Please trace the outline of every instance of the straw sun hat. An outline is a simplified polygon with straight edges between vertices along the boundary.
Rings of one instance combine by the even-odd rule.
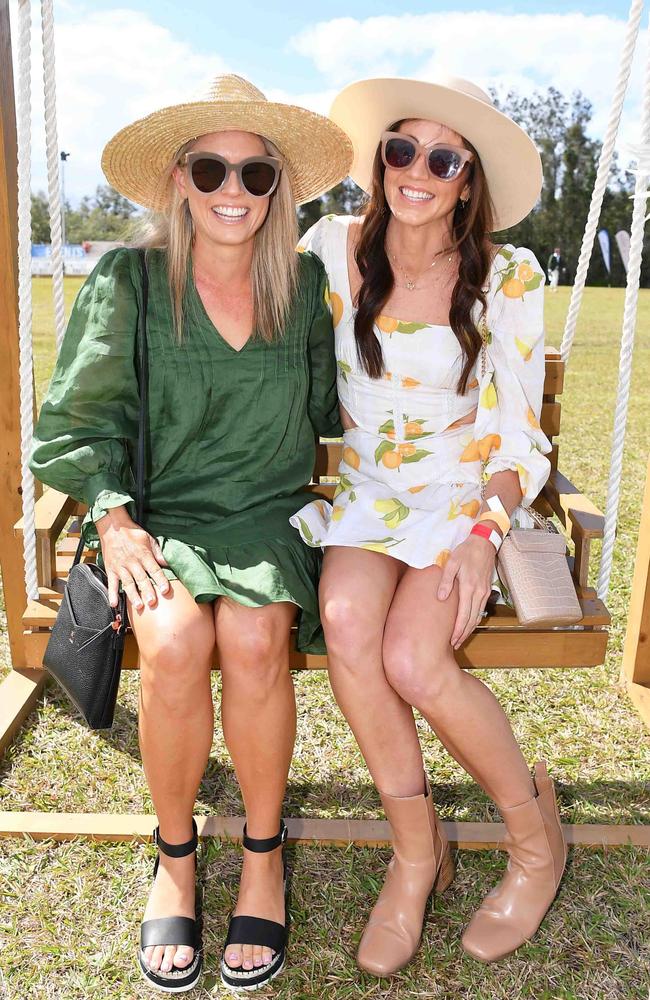
[[[430,119],[443,124],[464,136],[478,152],[494,207],[494,232],[505,229],[516,224],[528,215],[539,197],[543,179],[540,155],[533,141],[521,127],[495,107],[489,95],[469,81],[455,77],[442,77],[434,83],[401,78],[383,78],[363,80],[346,86],[336,97],[330,111],[330,118],[351,137],[354,148],[354,158],[350,173],[354,181],[366,191],[370,191],[373,160],[382,133],[391,123],[405,119]]]
[[[109,183],[123,195],[136,203],[155,210],[165,210],[169,175],[164,172],[170,161],[185,143],[204,134],[228,129],[252,132],[270,140],[280,150],[290,177],[295,201],[300,204],[312,200],[338,183],[347,175],[352,157],[351,143],[344,131],[325,117],[300,107],[268,101],[262,92],[242,77],[231,74],[216,76],[205,95],[196,100],[163,108],[121,129],[104,147],[101,164]]]

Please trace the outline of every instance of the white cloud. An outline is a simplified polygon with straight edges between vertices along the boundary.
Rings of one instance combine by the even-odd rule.
[[[264,92],[266,97],[271,101],[292,104],[300,106],[323,115],[327,114],[337,92],[337,88],[331,88],[323,90],[299,92],[292,92],[279,88],[267,88]]]
[[[606,128],[611,100],[617,80],[626,23],[605,15],[563,14],[500,14],[484,11],[412,15],[378,16],[365,19],[341,18],[319,22],[297,34],[289,42],[290,49],[310,59],[332,89],[338,89],[353,80],[371,76],[409,76],[421,79],[433,79],[442,72],[465,77],[485,88],[491,85],[504,94],[510,87],[524,93],[552,85],[568,96],[579,88],[594,105],[591,133],[601,138]],[[643,61],[648,45],[648,31],[640,34],[622,125],[621,143],[639,141]]]
[[[230,70],[223,57],[201,55],[141,12],[122,8],[106,11],[79,10],[78,5],[68,4],[55,28],[56,77],[59,148],[72,153],[66,165],[66,196],[74,203],[85,194],[93,194],[97,184],[105,182],[99,166],[103,146],[119,128],[155,109],[195,96],[214,75]],[[42,63],[39,5],[32,3],[32,190],[47,190],[42,89]],[[16,86],[17,23],[12,17],[12,36]]]

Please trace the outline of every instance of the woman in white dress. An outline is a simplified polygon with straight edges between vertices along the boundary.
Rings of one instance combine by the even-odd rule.
[[[436,84],[397,79],[361,81],[346,88],[335,100],[330,117],[350,134],[356,153],[351,175],[371,196],[362,219],[328,216],[314,225],[300,243],[323,259],[335,328],[339,394],[345,431],[339,486],[333,507],[321,500],[305,506],[291,520],[306,542],[326,548],[320,598],[333,690],[363,752],[391,826],[394,853],[386,881],[361,939],[357,959],[361,968],[378,976],[391,975],[408,962],[419,945],[425,903],[433,888],[444,889],[455,875],[447,841],[433,805],[412,710],[416,707],[455,758],[494,800],[504,819],[509,860],[507,874],[473,917],[461,940],[466,952],[485,962],[512,952],[534,934],[557,891],[566,855],[553,786],[543,762],[536,762],[533,779],[504,712],[487,685],[459,666],[454,654],[480,621],[492,589],[507,600],[495,570],[496,552],[511,524],[532,524],[526,511],[548,478],[550,444],[539,425],[544,380],[543,271],[530,249],[493,245],[488,235],[518,223],[533,208],[541,187],[541,162],[533,141],[473,84],[456,78]]]

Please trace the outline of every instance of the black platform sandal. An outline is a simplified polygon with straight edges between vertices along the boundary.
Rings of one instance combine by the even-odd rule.
[[[240,915],[231,918],[224,947],[224,956],[221,963],[221,978],[224,985],[231,991],[253,991],[266,985],[281,972],[284,965],[287,934],[288,916],[285,916],[285,924],[252,916]],[[225,960],[225,954],[230,944],[240,944],[257,945],[271,949],[275,952],[270,963],[248,970],[230,967]],[[244,825],[243,846],[247,849],[256,853],[268,853],[286,842],[288,830],[282,820],[280,830],[275,837],[264,839],[256,839],[248,837]],[[287,869],[283,851],[283,885],[286,902]]]
[[[197,985],[202,969],[203,960],[202,951],[202,904],[200,888],[195,886],[195,919],[182,916],[176,916],[152,919],[144,921],[141,926],[141,946],[139,954],[139,962],[141,970],[148,983],[163,992],[176,993],[185,992]],[[146,963],[144,952],[145,948],[165,945],[186,946],[194,949],[194,956],[189,966],[182,968],[173,967],[169,973],[151,970]],[[171,857],[180,858],[196,852],[198,844],[197,826],[193,818],[193,837],[187,842],[179,845],[169,844],[160,837],[159,826],[154,830],[153,841],[163,853]],[[157,873],[160,859],[158,855],[154,867],[154,879]],[[197,865],[195,853],[195,871]]]

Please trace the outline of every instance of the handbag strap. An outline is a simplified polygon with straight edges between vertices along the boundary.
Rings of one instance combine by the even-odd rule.
[[[137,340],[138,373],[139,393],[140,397],[136,473],[136,523],[143,525],[147,431],[148,403],[148,351],[146,331],[146,318],[148,302],[148,271],[146,263],[146,251],[139,247],[138,254],[140,260],[142,301],[138,317]],[[80,563],[85,545],[82,533],[71,565],[75,566]]]
[[[145,476],[147,433],[148,401],[148,351],[146,329],[146,321],[148,301],[148,271],[146,261],[146,251],[141,248],[137,251],[140,259],[142,286],[142,302],[138,318],[139,389],[140,397],[136,479],[136,522],[143,527]]]

